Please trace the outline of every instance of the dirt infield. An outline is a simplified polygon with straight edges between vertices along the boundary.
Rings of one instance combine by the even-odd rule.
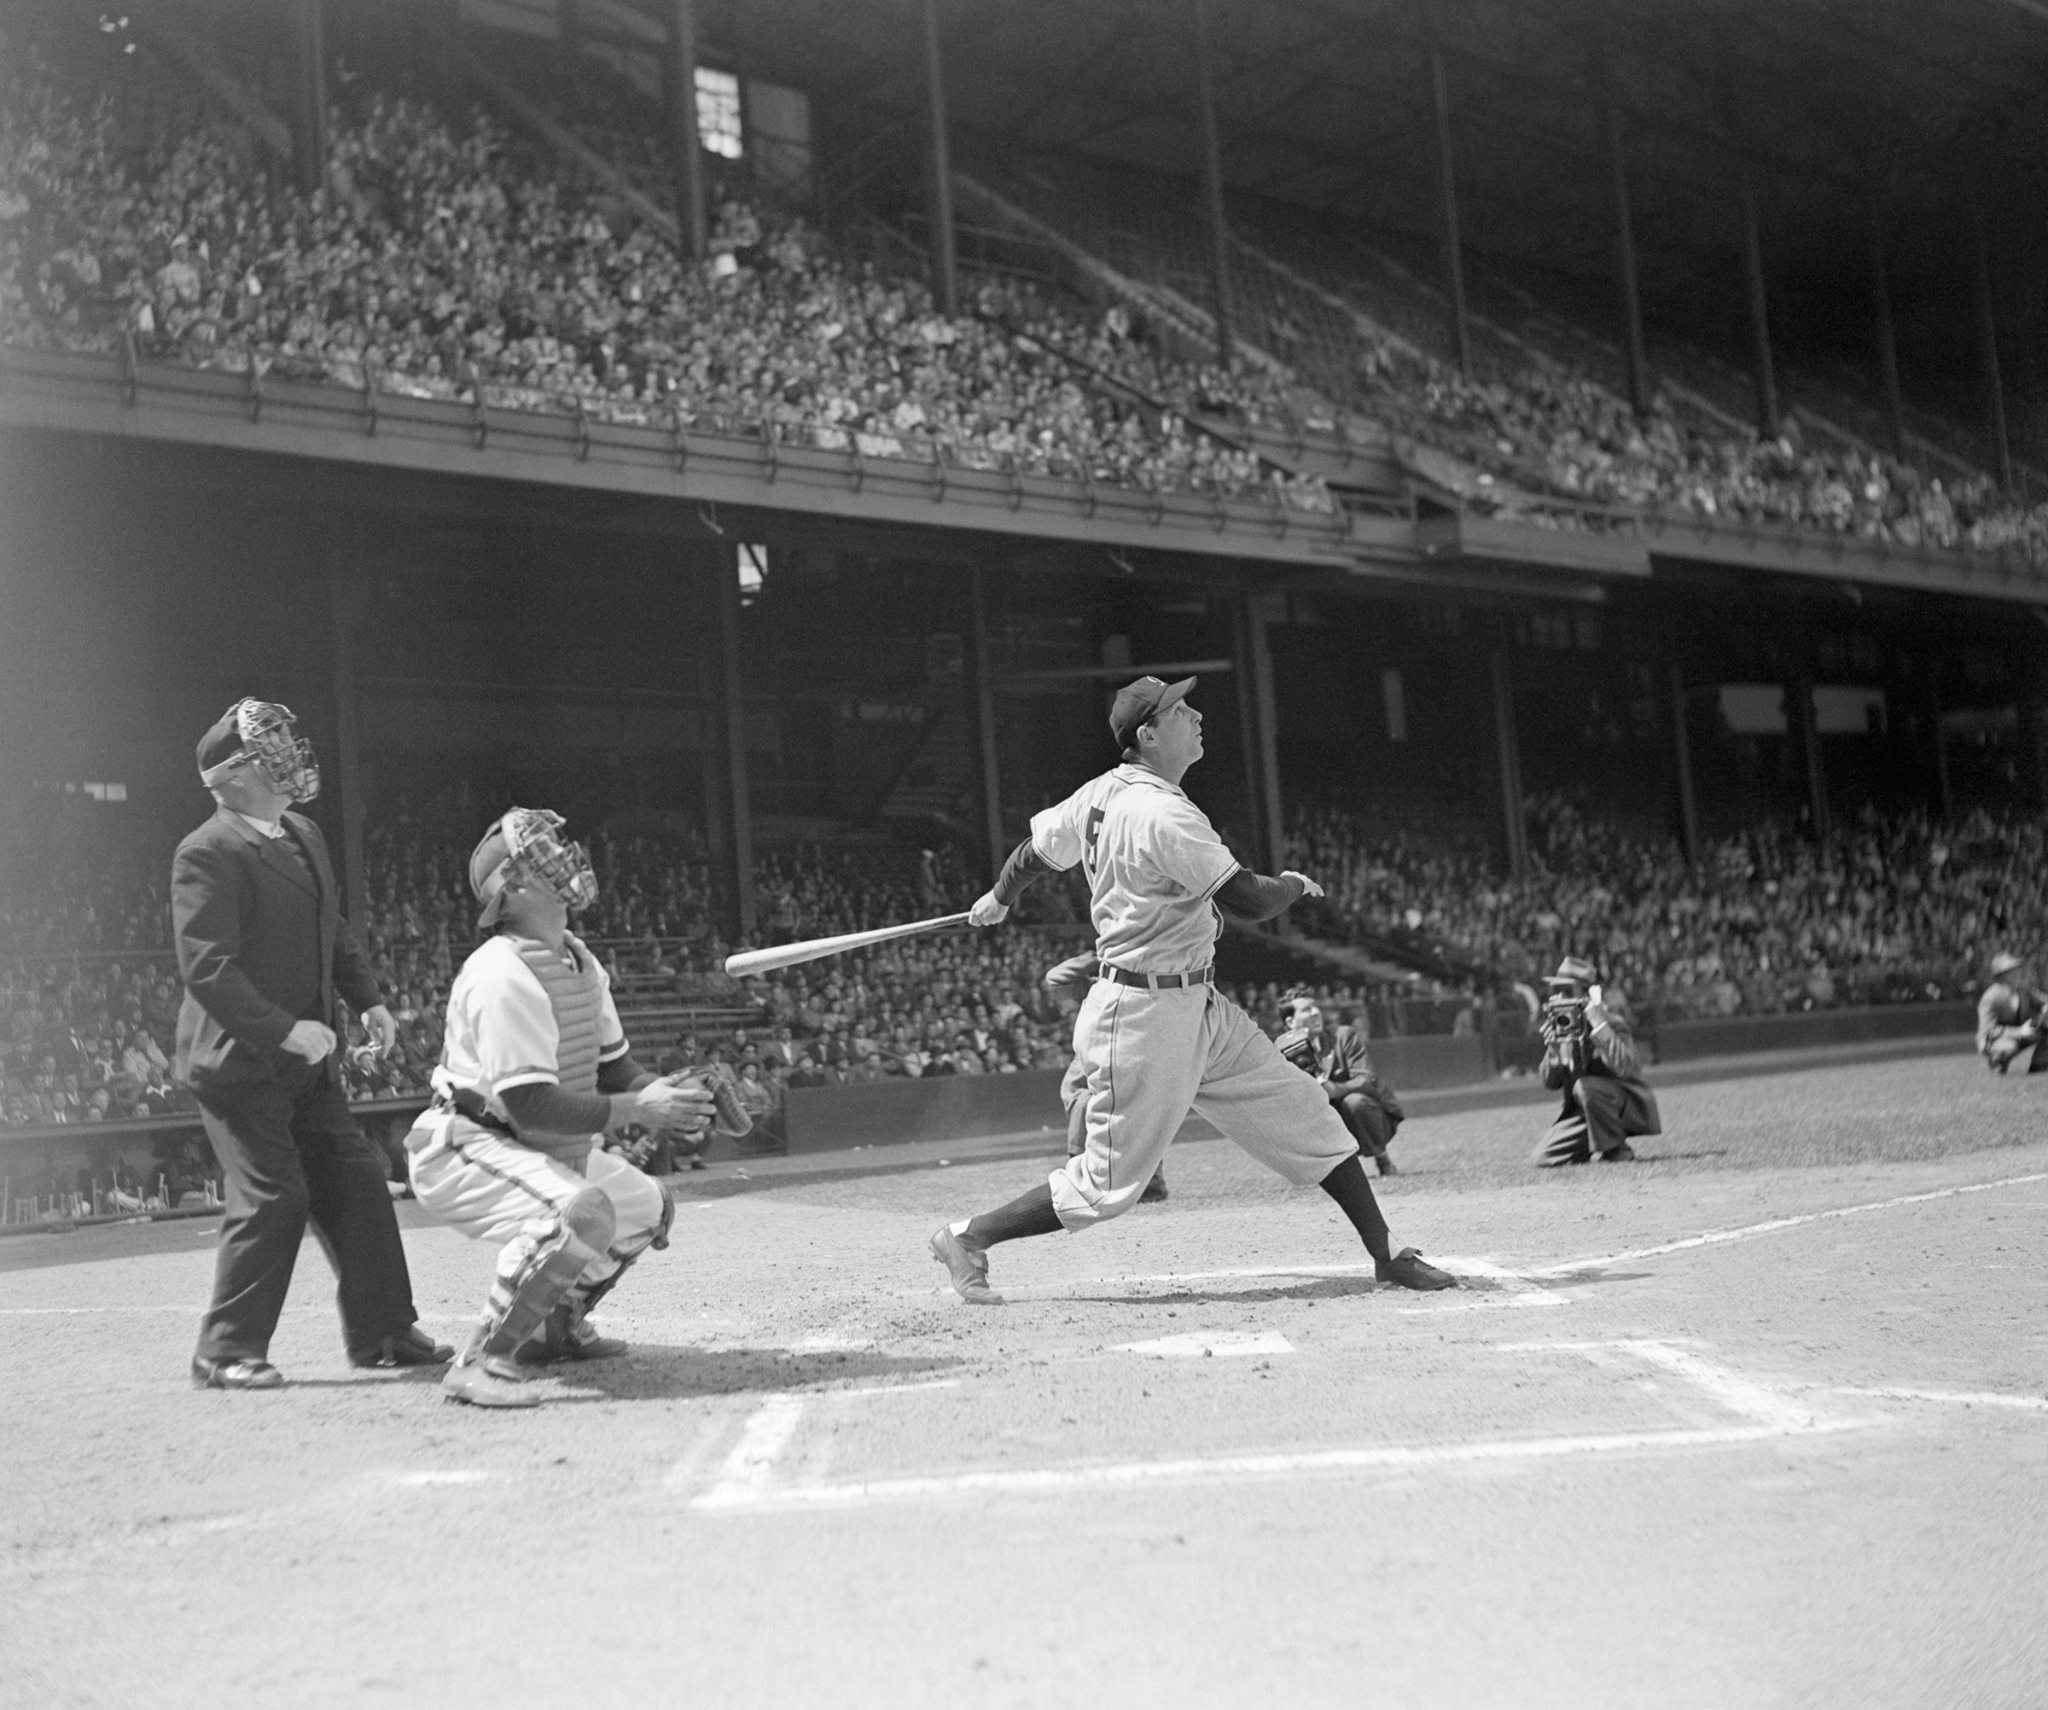
[[[8,1705],[509,1704],[595,1700],[727,1705],[1411,1705],[1427,1707],[2035,1705],[2048,1693],[2048,1080],[1992,1079],[1967,1057],[1938,1057],[1672,1086],[1641,1164],[1534,1174],[1522,1162],[1544,1115],[1529,1103],[1416,1117],[1396,1142],[1405,1174],[1380,1186],[1394,1229],[1466,1279],[1445,1296],[1372,1292],[1353,1237],[1321,1194],[1288,1190],[1220,1141],[1175,1148],[1171,1200],[1106,1229],[998,1249],[999,1311],[957,1303],[922,1245],[938,1222],[1012,1194],[1044,1168],[1051,1137],[786,1160],[684,1179],[674,1250],[647,1259],[602,1315],[634,1355],[580,1371],[536,1414],[485,1415],[443,1404],[431,1379],[348,1369],[312,1246],[273,1353],[292,1386],[257,1397],[192,1393],[183,1370],[211,1266],[209,1225],[109,1229],[0,1242],[0,1421],[10,1464],[0,1560],[0,1702]],[[479,1300],[489,1256],[404,1211],[420,1308],[452,1336]]]

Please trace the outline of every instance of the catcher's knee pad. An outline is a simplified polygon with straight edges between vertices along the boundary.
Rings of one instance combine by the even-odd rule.
[[[557,1213],[544,1233],[535,1237],[512,1275],[500,1277],[493,1289],[482,1349],[485,1354],[511,1354],[542,1326],[548,1314],[590,1266],[604,1259],[615,1229],[615,1215],[609,1199],[594,1186],[580,1191]]]
[[[669,1244],[669,1238],[676,1214],[676,1201],[664,1187],[661,1191],[662,1203],[659,1222],[648,1244],[658,1251],[666,1250]]]

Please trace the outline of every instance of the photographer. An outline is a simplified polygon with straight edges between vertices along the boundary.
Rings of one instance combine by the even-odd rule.
[[[1319,1082],[1363,1153],[1371,1156],[1381,1177],[1398,1174],[1387,1148],[1405,1113],[1397,1098],[1371,1067],[1363,1031],[1347,1024],[1330,1027],[1315,997],[1299,985],[1284,992],[1280,1004],[1285,1029],[1276,1042],[1283,1056]]]
[[[2005,1075],[2020,1052],[2032,1049],[2027,1074],[2048,1070],[2048,1053],[2038,1049],[2044,1016],[2048,1014],[2048,996],[2031,983],[2024,959],[2008,952],[1996,955],[1991,964],[1991,982],[1981,995],[1978,1006],[1977,1048],[1992,1071]]]
[[[1539,1168],[1586,1163],[1594,1151],[1607,1163],[1632,1161],[1637,1156],[1627,1142],[1631,1136],[1659,1134],[1662,1130],[1655,1095],[1638,1074],[1638,1061],[1624,1001],[1606,1001],[1590,963],[1568,955],[1545,983],[1549,991],[1539,1019],[1545,1048],[1540,1071],[1545,1087],[1564,1091],[1564,1105],[1531,1158]]]

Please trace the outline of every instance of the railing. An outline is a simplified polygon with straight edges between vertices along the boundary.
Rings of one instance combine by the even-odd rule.
[[[0,345],[0,423],[290,453],[346,463],[480,475],[897,524],[934,525],[1297,564],[1336,565],[1363,556],[1413,561],[1403,523],[1290,506],[1272,488],[1247,496],[1192,490],[1152,490],[963,461],[935,445],[928,457],[870,455],[854,439],[838,450],[794,442],[771,418],[695,423],[680,409],[548,396],[473,378],[431,398],[394,389],[409,382],[367,369],[353,385],[284,376],[280,368],[203,369],[142,359],[130,346],[117,356]]]

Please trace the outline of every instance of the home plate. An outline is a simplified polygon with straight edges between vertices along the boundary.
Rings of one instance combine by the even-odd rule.
[[[1284,1335],[1274,1332],[1244,1334],[1195,1332],[1120,1345],[1120,1350],[1156,1357],[1238,1357],[1287,1354],[1295,1351]]]

